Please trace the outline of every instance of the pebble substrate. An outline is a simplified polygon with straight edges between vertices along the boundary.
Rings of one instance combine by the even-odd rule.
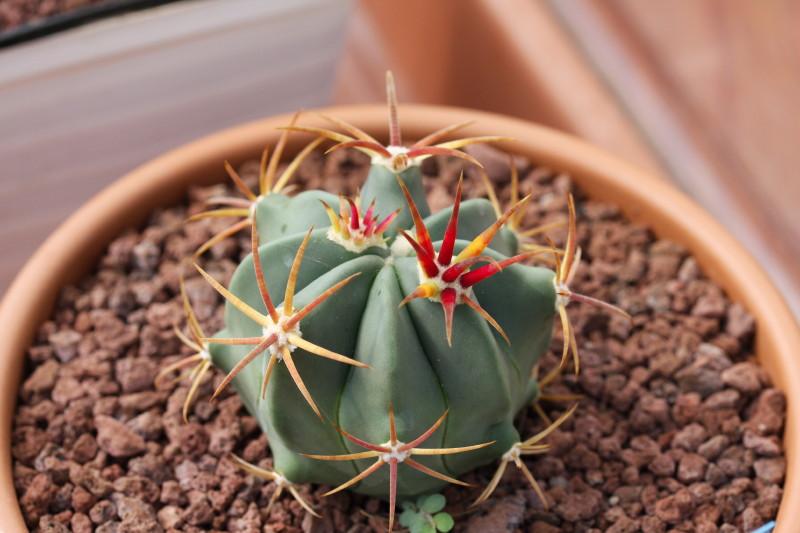
[[[0,4],[0,31],[11,30],[22,25],[36,23],[55,15],[65,13],[91,5],[103,3],[107,0],[3,0]]]
[[[578,235],[584,258],[572,289],[617,304],[635,316],[633,328],[622,318],[585,305],[572,304],[568,309],[579,340],[582,368],[579,377],[567,372],[548,393],[584,395],[576,414],[547,439],[554,447],[546,454],[524,459],[547,496],[547,510],[520,473],[509,467],[493,497],[477,509],[467,508],[494,473],[491,465],[462,477],[474,488],[449,487],[444,491],[458,532],[748,533],[776,516],[786,464],[780,440],[786,403],[781,392],[773,388],[752,356],[753,318],[705,277],[683,246],[655,239],[646,228],[625,221],[615,206],[597,203],[576,192],[579,212]],[[204,384],[186,425],[179,414],[189,386],[184,380],[164,390],[154,390],[153,381],[159,369],[191,353],[174,337],[173,324],[184,324],[178,280],[182,272],[195,310],[207,333],[222,327],[222,299],[192,268],[192,251],[229,221],[216,218],[185,225],[184,218],[204,209],[203,201],[225,187],[193,189],[188,204],[154,213],[148,227],[123,234],[111,244],[95,272],[76,286],[64,288],[52,318],[43,324],[29,353],[29,371],[20,391],[13,435],[15,482],[26,520],[33,530],[117,533],[176,531],[359,533],[385,532],[388,509],[384,502],[344,492],[322,499],[329,486],[304,486],[300,490],[324,517],[317,520],[286,495],[268,513],[265,508],[275,486],[238,470],[228,455],[233,451],[252,463],[270,464],[267,440],[230,390],[214,405],[207,401],[222,376],[217,370]],[[524,194],[532,194],[525,221],[529,227],[566,218],[565,192],[574,188],[570,179],[516,158]],[[357,152],[337,151],[325,157],[315,153],[298,171],[297,184],[352,195],[365,177],[367,160]],[[451,203],[457,175],[466,170],[465,198],[485,195],[476,174],[459,159],[425,163],[430,202],[435,211]],[[241,257],[249,252],[249,234],[243,233],[214,247],[198,263],[225,285]],[[506,156],[487,146],[475,146],[469,151],[483,162],[507,206],[509,171]],[[518,415],[522,436],[527,437],[544,427],[532,408]],[[560,359],[561,333],[558,328],[541,368],[544,373]],[[555,419],[569,404],[544,402],[542,407]],[[239,170],[252,184],[258,164],[250,161]],[[550,232],[556,242],[564,242],[564,229]]]

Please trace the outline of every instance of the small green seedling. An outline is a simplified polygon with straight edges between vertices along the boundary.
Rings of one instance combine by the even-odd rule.
[[[442,511],[446,503],[445,497],[441,494],[432,494],[419,497],[415,502],[407,501],[402,504],[404,510],[401,514],[399,518],[400,525],[408,528],[410,533],[433,533],[440,532],[445,533],[450,531],[454,525],[454,520],[452,516],[446,512]]]

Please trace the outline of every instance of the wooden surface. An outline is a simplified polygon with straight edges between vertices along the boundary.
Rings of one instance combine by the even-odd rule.
[[[389,3],[361,1],[353,18],[336,95],[341,102],[381,99],[380,73],[392,67],[404,100],[465,106],[509,114],[536,121],[573,133],[666,177],[721,221],[756,257],[779,286],[796,315],[800,316],[800,156],[800,35],[795,27],[800,17],[800,4],[794,0],[673,0],[665,3],[634,0],[442,0],[433,5],[423,0],[406,0],[403,9]],[[420,31],[426,38],[409,42],[409,35],[423,11],[426,15]]]
[[[800,316],[800,179],[800,150],[796,149],[800,133],[800,35],[795,26],[800,17],[800,3],[793,0],[771,0],[767,2],[748,0],[676,0],[662,4],[632,0],[550,0],[550,4],[598,74],[609,84],[621,105],[664,163],[675,183],[725,224],[756,256],[784,292],[796,316]]]
[[[794,0],[675,0],[666,3],[629,0],[410,0],[399,2],[360,0],[350,16],[345,54],[338,60],[337,34],[323,23],[348,16],[336,0],[304,0],[298,11],[280,11],[278,28],[269,30],[268,3],[257,0],[199,0],[141,14],[153,31],[141,31],[128,17],[0,52],[0,246],[0,293],[28,255],[58,223],[105,184],[150,157],[213,130],[250,119],[292,109],[327,104],[333,69],[339,69],[333,103],[365,103],[383,100],[383,71],[394,69],[401,101],[473,107],[522,117],[574,133],[671,180],[727,226],[755,254],[782,289],[796,313],[800,314],[800,256],[800,149],[800,33],[794,28],[800,17],[800,4]]]

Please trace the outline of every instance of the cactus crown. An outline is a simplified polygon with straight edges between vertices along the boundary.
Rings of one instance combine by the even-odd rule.
[[[479,137],[440,142],[467,123],[444,128],[407,147],[401,141],[394,85],[390,73],[387,77],[391,140],[386,147],[358,128],[332,117],[322,117],[346,133],[297,125],[297,115],[284,130],[272,157],[262,157],[258,195],[251,191],[229,164],[225,167],[244,198],[213,198],[220,207],[189,219],[235,215],[243,218],[199,248],[198,256],[226,236],[250,225],[253,252],[242,261],[226,288],[198,266],[199,273],[226,299],[225,329],[209,337],[203,332],[183,291],[189,334],[176,333],[197,354],[164,368],[157,382],[189,366],[192,383],[184,408],[184,419],[201,381],[213,365],[226,374],[212,398],[232,385],[268,436],[275,465],[268,469],[234,458],[247,471],[277,483],[273,502],[285,487],[311,514],[315,509],[297,492],[296,483],[315,482],[337,486],[329,494],[346,488],[389,500],[389,530],[393,527],[396,502],[436,491],[473,468],[500,459],[500,468],[474,504],[488,499],[508,463],[513,462],[542,494],[520,456],[545,452],[548,446],[540,441],[574,412],[575,404],[540,434],[523,440],[514,428],[514,416],[524,406],[542,397],[542,388],[566,368],[572,351],[576,373],[579,367],[575,340],[565,307],[572,300],[614,308],[568,289],[579,261],[574,202],[569,198],[568,238],[564,251],[525,242],[536,231],[521,228],[527,198],[519,199],[516,174],[512,174],[513,204],[504,214],[490,186],[489,199],[462,200],[461,178],[452,207],[430,215],[418,162],[433,155],[451,155],[481,165],[458,148],[478,142],[509,140],[503,137]],[[373,165],[359,195],[352,200],[322,191],[303,191],[289,197],[288,181],[307,154],[326,138],[338,143],[328,151],[353,147],[371,155]],[[538,360],[549,345],[555,316],[560,317],[565,339],[561,364],[541,381],[538,377]],[[277,165],[289,132],[318,134],[277,179]],[[535,257],[549,259],[556,271],[522,263]]]

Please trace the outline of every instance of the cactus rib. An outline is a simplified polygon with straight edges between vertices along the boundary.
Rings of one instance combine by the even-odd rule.
[[[499,272],[505,267],[550,250],[539,250],[521,254],[499,261],[480,255],[491,242],[500,227],[521,207],[527,202],[527,197],[516,204],[487,229],[475,238],[453,259],[463,181],[463,175],[459,180],[456,196],[450,219],[447,225],[441,247],[437,256],[429,233],[406,186],[398,176],[398,182],[408,203],[416,229],[416,240],[403,230],[398,230],[414,249],[417,255],[421,269],[420,274],[420,285],[401,302],[400,307],[417,298],[427,298],[441,303],[444,311],[446,334],[448,345],[452,345],[453,318],[455,307],[458,303],[464,303],[476,311],[492,325],[510,345],[510,340],[502,328],[470,295],[471,286]],[[488,261],[488,264],[471,271],[468,269],[479,261]]]
[[[263,399],[275,363],[280,360],[284,361],[295,383],[308,403],[321,420],[322,415],[297,370],[291,354],[296,347],[319,356],[360,367],[369,367],[363,363],[326,349],[303,339],[299,329],[299,322],[324,301],[354,278],[357,274],[352,275],[331,287],[298,311],[292,306],[297,275],[311,233],[309,229],[295,257],[286,287],[283,307],[276,308],[272,302],[263,280],[263,272],[257,253],[253,254],[255,271],[262,299],[268,310],[268,316],[261,314],[222,286],[201,268],[195,265],[199,272],[224,298],[261,327],[263,333],[260,337],[240,338],[207,338],[202,340],[210,344],[256,345],[226,376],[213,395],[212,400],[256,357],[266,350],[270,350],[270,357],[267,369],[264,374],[261,393]],[[258,243],[257,228],[253,225],[253,242]]]

